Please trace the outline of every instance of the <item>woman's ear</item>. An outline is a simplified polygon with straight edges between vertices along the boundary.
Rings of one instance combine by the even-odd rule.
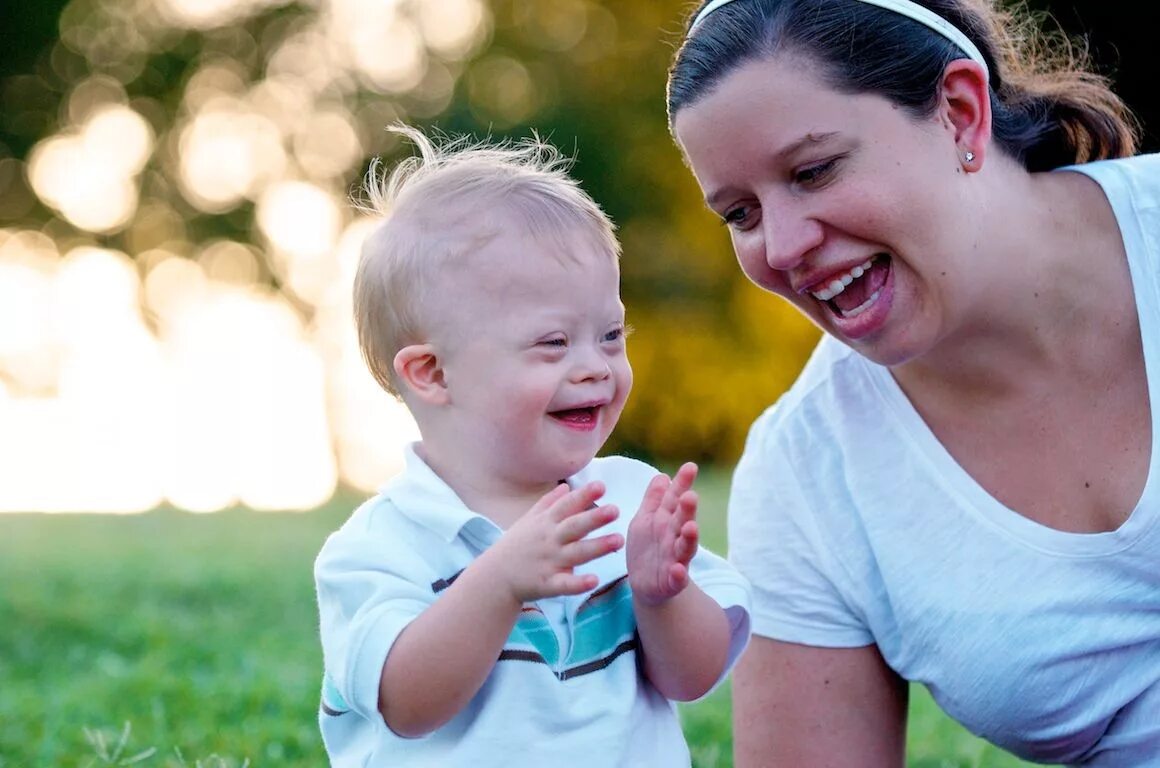
[[[959,161],[965,171],[972,172],[981,170],[992,135],[992,116],[987,77],[982,67],[975,61],[968,59],[959,59],[951,62],[946,67],[941,85],[940,118],[953,134]]]
[[[393,361],[394,370],[401,384],[413,397],[432,405],[440,405],[450,401],[441,363],[434,347],[430,344],[415,344],[403,347],[396,354]]]

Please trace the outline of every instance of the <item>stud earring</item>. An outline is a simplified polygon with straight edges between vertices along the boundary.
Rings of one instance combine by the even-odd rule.
[[[967,151],[964,156],[965,162],[969,163],[973,162],[975,158],[975,154],[971,151]]]

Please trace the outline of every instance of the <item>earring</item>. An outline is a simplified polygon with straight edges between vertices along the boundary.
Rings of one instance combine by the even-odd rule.
[[[967,151],[964,156],[965,162],[969,163],[973,162],[975,158],[975,154],[971,151]]]

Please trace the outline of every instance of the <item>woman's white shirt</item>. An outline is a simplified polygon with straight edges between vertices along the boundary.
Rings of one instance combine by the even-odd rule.
[[[886,662],[904,678],[926,684],[941,706],[971,731],[1027,759],[1098,766],[1160,766],[1160,420],[1160,154],[1071,167],[1096,179],[1113,205],[1128,254],[1141,327],[1152,407],[1153,441],[1148,480],[1137,507],[1119,530],[1080,535],[1047,528],[1003,506],[976,483],[937,441],[885,368],[872,363],[830,337],[823,339],[793,387],[755,422],[736,472],[729,508],[730,558],[754,585],[752,625],[757,635],[820,647],[878,646]]]

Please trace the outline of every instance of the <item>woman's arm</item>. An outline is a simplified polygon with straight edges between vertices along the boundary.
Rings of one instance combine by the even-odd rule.
[[[904,767],[908,685],[887,666],[875,646],[834,649],[805,646],[754,636],[733,672],[733,706],[735,765],[739,768],[900,768]]]

